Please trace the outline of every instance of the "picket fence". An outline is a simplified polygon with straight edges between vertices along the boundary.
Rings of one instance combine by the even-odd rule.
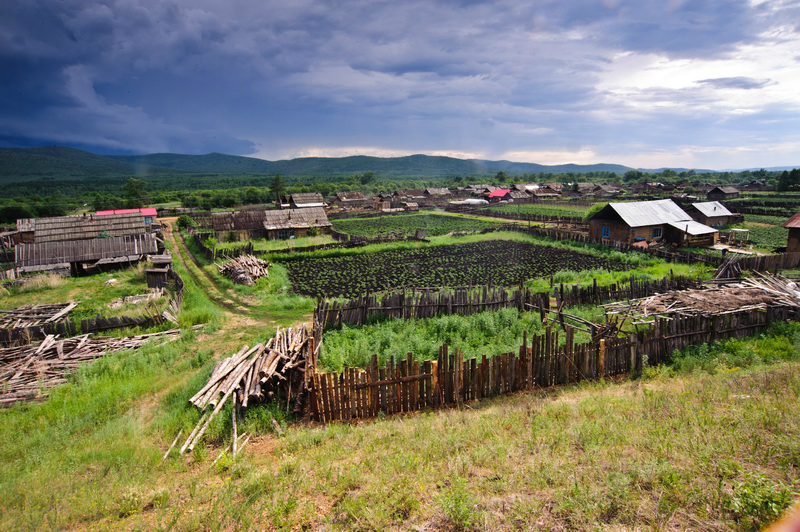
[[[443,345],[436,360],[417,361],[410,352],[405,359],[396,361],[391,356],[384,367],[380,367],[375,354],[366,369],[349,368],[337,373],[313,373],[308,381],[309,393],[308,409],[311,419],[322,422],[344,421],[374,417],[380,413],[391,414],[460,405],[467,402],[497,395],[642,372],[643,367],[667,362],[673,352],[691,345],[730,338],[739,338],[758,333],[774,321],[800,319],[798,308],[773,307],[766,310],[753,310],[717,316],[695,316],[656,320],[650,331],[592,343],[574,343],[574,330],[568,326],[564,333],[565,341],[561,344],[558,331],[549,328],[541,335],[523,338],[519,351],[487,357],[464,359],[463,353]]]
[[[642,281],[631,277],[627,285],[616,283],[606,286],[598,286],[595,279],[590,287],[555,285],[551,291],[535,292],[526,288],[517,288],[509,292],[506,288],[493,285],[402,289],[380,294],[366,295],[346,301],[320,299],[315,312],[315,321],[325,329],[339,327],[344,324],[356,326],[384,319],[418,319],[450,314],[468,315],[481,312],[511,307],[521,310],[537,310],[542,313],[555,307],[598,303],[639,298],[674,290],[681,290],[701,287],[701,281],[683,276],[668,276],[659,281]]]

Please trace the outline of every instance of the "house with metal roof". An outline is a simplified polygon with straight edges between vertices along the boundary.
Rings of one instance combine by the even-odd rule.
[[[717,201],[735,198],[739,196],[740,192],[738,189],[732,186],[716,186],[707,192],[707,199],[710,201]]]
[[[800,252],[800,211],[787,220],[781,227],[788,228],[787,252]]]
[[[589,221],[589,233],[591,237],[599,240],[625,242],[631,244],[644,241],[651,243],[672,243],[682,247],[693,247],[713,245],[718,239],[718,230],[695,221],[687,213],[670,199],[661,200],[619,203],[610,203],[591,217]]]
[[[731,223],[735,215],[718,201],[705,202],[693,203],[686,208],[686,212],[695,220],[703,224],[713,227],[719,227]]]
[[[309,193],[294,193],[289,196],[289,207],[294,208],[325,207],[325,203],[322,194],[315,192]]]

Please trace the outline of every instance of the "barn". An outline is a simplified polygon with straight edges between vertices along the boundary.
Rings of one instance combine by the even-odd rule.
[[[717,186],[708,191],[707,196],[708,201],[717,201],[735,198],[739,196],[740,192],[738,189],[732,186]]]
[[[294,193],[289,196],[289,204],[291,208],[298,208],[321,207],[325,206],[324,200],[322,194],[315,192],[309,193]]]
[[[718,240],[718,230],[695,221],[672,200],[661,200],[619,203],[610,203],[591,217],[589,221],[589,231],[590,237],[600,240],[624,242],[631,244],[638,242],[658,242],[673,243],[683,247],[694,247],[712,245]]]
[[[37,243],[125,236],[139,234],[147,232],[144,216],[137,209],[132,212],[116,214],[89,214],[17,220],[17,229],[20,235],[20,241],[24,243]]]

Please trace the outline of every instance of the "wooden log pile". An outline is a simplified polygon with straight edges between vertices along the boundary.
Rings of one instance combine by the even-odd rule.
[[[175,339],[179,337],[180,329],[129,337],[91,337],[87,334],[70,338],[60,339],[54,335],[48,335],[41,343],[0,349],[0,406],[7,406],[22,401],[45,398],[48,390],[67,381],[66,374],[85,363],[110,353],[126,349],[137,349],[150,340],[156,338]]]
[[[257,279],[268,276],[268,271],[269,263],[252,255],[247,254],[240,255],[223,264],[217,264],[219,272],[227,277],[237,284],[242,284],[248,286],[252,286]]]
[[[299,328],[278,329],[275,336],[265,344],[260,343],[252,347],[244,346],[236,353],[216,364],[208,381],[189,401],[205,412],[181,448],[180,453],[192,451],[207,430],[212,420],[222,409],[229,399],[233,405],[232,422],[234,427],[233,454],[236,455],[236,443],[239,438],[235,435],[239,410],[255,403],[267,400],[285,400],[288,406],[294,399],[294,409],[302,411],[309,382],[307,375],[313,373],[319,351],[318,339],[313,330],[303,326]]]
[[[772,275],[764,275],[753,271],[755,277],[743,279],[738,282],[692,290],[672,291],[644,298],[604,305],[607,315],[626,315],[640,320],[654,316],[685,315],[694,315],[715,316],[735,312],[774,307],[785,307],[796,308],[800,307],[800,291],[795,283],[780,276]]]
[[[38,326],[50,323],[55,323],[66,318],[69,313],[77,306],[77,303],[67,303],[32,305],[26,305],[13,309],[0,311],[0,328],[24,328]]]

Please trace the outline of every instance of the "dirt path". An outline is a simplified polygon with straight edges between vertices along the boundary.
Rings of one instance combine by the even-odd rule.
[[[191,253],[186,247],[182,239],[175,238],[174,229],[177,217],[159,219],[160,222],[164,224],[164,232],[165,238],[171,242],[177,256],[184,268],[200,289],[205,289],[207,297],[227,310],[237,313],[249,312],[249,308],[227,296],[225,292],[216,285],[213,280],[200,266],[196,261]],[[192,258],[194,265],[193,269],[184,257],[184,254]],[[195,269],[203,273],[207,282],[202,282]],[[212,288],[214,293],[208,290],[209,285]]]

